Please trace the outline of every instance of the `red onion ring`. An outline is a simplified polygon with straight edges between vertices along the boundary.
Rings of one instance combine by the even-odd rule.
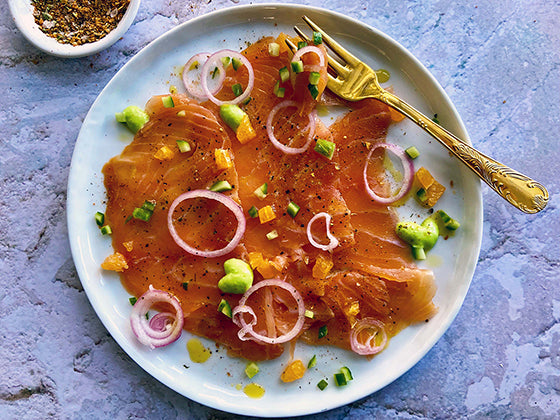
[[[254,71],[252,66],[248,59],[244,55],[232,50],[225,49],[217,52],[210,56],[202,68],[202,74],[207,76],[201,78],[202,89],[207,96],[209,100],[219,106],[227,104],[238,104],[244,101],[250,94],[254,85]],[[214,62],[224,57],[235,58],[239,59],[247,69],[248,73],[248,79],[247,86],[241,95],[230,101],[222,101],[215,97],[208,87],[208,77],[209,71]]]
[[[157,347],[162,347],[172,343],[180,337],[182,332],[184,321],[183,311],[177,298],[169,293],[165,291],[155,289],[150,285],[149,290],[142,295],[137,301],[133,307],[130,320],[132,331],[141,343],[153,349]],[[145,315],[153,304],[164,302],[171,304],[176,311],[175,315],[169,312],[160,313],[156,315],[149,322]],[[169,323],[169,319],[174,320]]]
[[[314,53],[318,56],[320,61],[318,65],[311,65],[307,68],[304,67],[305,70],[312,71],[318,71],[325,66],[325,56],[323,52],[319,47],[313,46],[307,46],[298,50],[293,56],[291,61],[294,62],[299,61],[304,54],[309,53]],[[315,68],[318,66],[317,70],[313,70],[308,68],[312,66]]]
[[[182,194],[174,200],[169,209],[167,219],[169,232],[177,244],[186,251],[194,255],[209,258],[217,257],[228,254],[238,245],[244,234],[246,226],[246,223],[242,208],[231,198],[220,193],[207,190],[194,190]],[[221,249],[210,251],[203,251],[190,246],[179,236],[173,224],[173,213],[176,207],[182,202],[193,198],[204,198],[216,201],[222,204],[232,212],[238,221],[236,232],[234,236],[227,246]]]
[[[161,332],[165,333],[169,327],[169,325],[173,324],[175,319],[175,315],[169,312],[162,312],[156,314],[149,320],[149,324],[150,330],[147,332],[150,337],[154,338],[158,338],[162,335]]]
[[[325,251],[329,251],[335,248],[340,244],[337,238],[331,234],[330,230],[331,214],[324,212],[320,212],[313,217],[307,224],[307,236],[310,243],[317,248]],[[325,217],[325,222],[326,226],[327,236],[330,241],[328,245],[322,245],[315,241],[311,232],[311,227],[314,222],[320,218]]]
[[[371,317],[367,317],[358,321],[351,331],[350,336],[350,342],[352,350],[356,353],[362,355],[373,355],[382,351],[385,347],[387,343],[387,335],[383,323]],[[364,329],[372,329],[373,327],[374,331],[363,344],[358,341],[359,335]],[[378,345],[374,344],[376,336],[380,333],[382,334],[382,342]]]
[[[316,112],[315,110],[309,114],[309,124],[301,131],[309,130],[305,144],[299,148],[288,147],[277,140],[274,134],[273,119],[277,112],[281,109],[289,107],[297,107],[296,101],[286,100],[276,105],[271,111],[268,116],[266,124],[266,128],[269,139],[276,148],[286,154],[292,155],[302,153],[306,151],[311,143],[312,140],[315,133],[315,122]]]
[[[204,52],[203,53],[199,53],[191,57],[184,66],[182,74],[182,80],[186,90],[192,96],[198,99],[206,99],[207,97],[202,88],[201,83],[202,67],[203,69],[205,63],[212,54]],[[225,72],[221,60],[218,64],[219,68],[219,75],[215,87],[211,90],[209,89],[212,94],[216,94],[220,90],[225,79]],[[193,73],[193,70],[189,70],[192,64],[197,61],[199,62],[199,66],[194,77],[189,77],[189,73]]]
[[[363,172],[363,177],[366,190],[372,199],[382,204],[391,204],[397,201],[406,195],[412,186],[413,182],[414,168],[412,160],[401,147],[393,144],[383,143],[379,143],[374,145],[367,156]],[[370,188],[367,177],[367,170],[370,159],[374,151],[379,148],[383,148],[392,152],[401,160],[404,170],[403,181],[398,193],[391,197],[382,197],[378,195]]]
[[[243,341],[253,340],[259,342],[270,344],[279,344],[287,342],[297,337],[303,328],[304,322],[305,307],[302,297],[295,287],[285,281],[277,279],[268,279],[260,282],[254,285],[243,295],[238,304],[232,311],[232,318],[235,324],[241,328],[238,332],[239,338]],[[253,328],[257,321],[255,313],[251,307],[246,304],[247,298],[257,290],[267,286],[283,288],[291,294],[297,303],[298,307],[298,318],[291,331],[279,337],[269,337],[256,333]],[[253,317],[248,325],[241,313],[248,313]]]

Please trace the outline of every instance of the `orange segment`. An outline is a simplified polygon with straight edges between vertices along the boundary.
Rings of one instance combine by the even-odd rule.
[[[301,360],[295,360],[287,366],[284,370],[281,375],[281,380],[284,382],[292,382],[296,380],[301,379],[304,375],[306,370],[305,366]]]
[[[245,144],[256,137],[256,133],[251,124],[249,117],[246,115],[244,115],[237,129],[236,134],[237,138],[241,144]]]
[[[126,260],[124,256],[119,252],[115,252],[115,253],[108,256],[101,265],[102,269],[119,272],[123,272],[124,270],[128,269],[128,265]]]

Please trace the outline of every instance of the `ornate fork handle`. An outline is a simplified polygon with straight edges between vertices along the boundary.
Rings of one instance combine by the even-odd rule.
[[[385,90],[375,92],[372,96],[401,112],[409,118],[448,148],[453,154],[463,162],[494,190],[510,203],[525,213],[536,213],[544,209],[549,199],[548,191],[542,184],[512,169],[481,153],[455,136],[451,133],[428,118],[411,106],[396,96]]]

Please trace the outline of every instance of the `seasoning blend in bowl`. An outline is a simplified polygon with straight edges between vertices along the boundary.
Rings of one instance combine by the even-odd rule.
[[[46,53],[61,57],[81,57],[94,54],[110,46],[122,37],[133,21],[138,9],[141,0],[8,0],[10,8],[15,24],[27,40]]]

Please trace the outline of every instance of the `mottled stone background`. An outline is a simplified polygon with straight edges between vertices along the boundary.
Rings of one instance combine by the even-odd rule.
[[[546,210],[535,216],[522,215],[484,186],[484,237],[478,266],[467,298],[453,325],[422,361],[401,378],[372,396],[311,419],[421,418],[560,418],[560,210],[560,142],[560,2],[554,0],[450,1],[361,1],[325,0],[321,2],[303,2],[333,9],[372,25],[399,41],[424,63],[443,86],[461,114],[476,147],[547,184],[552,197]],[[73,148],[82,120],[103,86],[129,58],[156,37],[180,23],[210,11],[236,5],[230,0],[143,0],[135,22],[125,37],[103,53],[82,59],[64,60],[45,55],[26,42],[13,23],[5,0],[0,2],[0,325],[0,418],[107,418],[226,419],[229,415],[201,406],[166,388],[139,368],[111,338],[94,313],[82,289],[70,255],[65,210],[67,176]]]

